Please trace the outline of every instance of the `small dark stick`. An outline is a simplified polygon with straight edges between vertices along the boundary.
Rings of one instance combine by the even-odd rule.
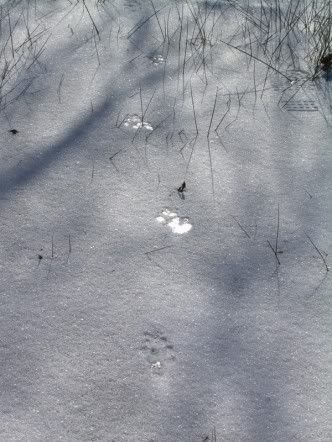
[[[19,131],[15,129],[12,129],[8,131],[10,132],[14,135],[16,135]]]
[[[40,263],[43,258],[44,257],[40,254],[37,255],[38,259],[38,268],[40,264]]]
[[[329,268],[325,259],[323,255],[316,245],[314,243],[308,234],[305,233],[310,242],[320,256],[325,265],[326,270],[328,273],[329,269]]]
[[[179,190],[177,191],[181,193],[184,192],[186,189],[186,185],[185,180],[181,185],[177,190]]]

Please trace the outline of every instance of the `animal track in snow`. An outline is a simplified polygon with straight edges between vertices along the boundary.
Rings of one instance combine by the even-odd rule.
[[[291,99],[293,100],[283,100],[281,101],[282,107],[283,108],[288,111],[318,111],[319,108],[314,100],[295,100]]]
[[[148,331],[144,332],[145,342],[141,348],[141,349],[145,354],[146,358],[149,363],[151,368],[155,374],[161,375],[164,371],[167,366],[175,360],[174,349],[173,345],[168,342],[168,338],[162,333],[157,330],[153,332]]]
[[[143,119],[136,114],[131,114],[133,115],[128,115],[125,119],[123,124],[127,127],[132,127],[130,128],[136,129],[143,128],[147,130],[153,130],[153,128],[151,124],[141,120]]]
[[[164,57],[161,55],[159,54],[157,54],[155,55],[150,58],[151,62],[155,65],[159,65],[164,63],[165,61]]]
[[[163,209],[161,213],[156,219],[158,222],[167,226],[171,229],[173,233],[182,234],[186,233],[190,231],[193,225],[189,223],[189,219],[186,217],[179,217],[176,212],[173,211],[167,208]]]

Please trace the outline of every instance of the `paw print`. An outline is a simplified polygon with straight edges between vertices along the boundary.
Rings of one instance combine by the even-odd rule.
[[[159,65],[164,63],[165,61],[164,57],[162,55],[158,54],[157,55],[153,55],[150,59],[153,64],[155,65]]]
[[[133,129],[135,129],[144,128],[144,129],[152,131],[153,129],[152,125],[150,123],[143,121],[142,122],[142,118],[136,114],[132,114],[127,116],[124,121],[123,124],[125,127],[130,127]]]
[[[168,342],[168,338],[163,334],[158,331],[152,332],[146,331],[144,334],[144,343],[141,349],[145,354],[147,360],[153,372],[160,375],[164,373],[165,369],[175,360],[174,350],[174,346]]]
[[[162,210],[161,214],[156,218],[157,222],[158,222],[167,226],[171,229],[173,233],[182,234],[186,233],[190,231],[192,227],[192,223],[191,225],[187,217],[179,217],[176,212],[167,208]]]

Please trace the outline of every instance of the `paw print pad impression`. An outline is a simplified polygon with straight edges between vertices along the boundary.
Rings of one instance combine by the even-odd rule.
[[[159,375],[164,375],[171,366],[176,360],[173,343],[172,345],[164,334],[159,331],[146,331],[144,333],[145,343],[142,345],[141,349],[144,353],[148,362],[153,373]]]
[[[133,129],[145,129],[150,131],[154,130],[153,129],[152,125],[148,122],[144,121],[141,120],[143,119],[136,114],[131,114],[133,115],[127,115],[127,116],[124,121],[123,124],[125,127],[129,127]]]

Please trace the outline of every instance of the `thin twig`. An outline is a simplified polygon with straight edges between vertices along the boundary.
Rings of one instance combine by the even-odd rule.
[[[209,138],[211,126],[212,126],[212,123],[215,111],[217,101],[218,93],[218,88],[217,86],[215,97],[214,104],[211,117],[209,126],[207,134],[207,138]]]
[[[160,248],[148,251],[144,253],[149,261],[156,265],[158,267],[162,269],[163,269],[163,267],[155,261],[154,261],[150,255],[155,252],[163,250],[167,248],[171,248],[173,246],[165,246]]]
[[[318,248],[314,243],[310,237],[306,232],[305,234],[309,240],[312,245],[320,256],[322,260],[324,263],[326,270],[327,271],[329,271],[329,268],[326,262],[326,260],[319,249]]]
[[[267,66],[271,69],[279,74],[285,78],[289,81],[291,81],[291,79],[286,75],[279,70],[273,67],[272,65],[257,57],[252,54],[249,53],[240,48],[229,43],[223,40],[220,40],[220,42],[221,42],[232,48],[237,50],[242,53],[250,57]]]
[[[150,0],[150,2],[153,8],[156,18],[157,22],[161,32],[163,39],[164,41],[165,39],[165,37],[161,26],[159,20],[158,15],[158,11],[156,11],[154,4],[152,0]]]
[[[95,28],[97,34],[99,39],[100,42],[101,40],[101,39],[99,31],[93,19],[87,6],[86,5],[85,0],[81,0],[83,1],[83,4],[87,11],[94,28]]]
[[[210,139],[208,138],[207,137],[207,142],[209,158],[210,167],[211,179],[212,190],[213,196],[213,200],[215,197],[214,178],[213,174],[212,159],[210,143]]]
[[[226,111],[222,117],[218,124],[214,130],[217,134],[218,129],[229,112],[230,111],[231,103],[231,98],[229,95],[229,98],[226,104],[227,108]]]
[[[143,126],[143,116],[144,112],[143,111],[143,107],[142,94],[141,85],[139,85],[139,95],[140,99],[141,115],[141,123]]]
[[[190,85],[191,99],[193,111],[195,125],[196,129],[196,131],[197,137],[199,132],[198,129],[196,116],[195,109],[193,95],[191,82],[190,80]]]
[[[268,239],[267,242],[274,254],[278,264],[279,265],[281,264],[277,254],[270,242]]]
[[[63,73],[61,77],[57,91],[58,99],[59,103],[61,103],[61,89],[64,77],[65,74]]]
[[[141,24],[137,25],[137,24],[129,31],[127,35],[127,39],[128,39],[135,33],[146,23],[159,12],[167,6],[164,6],[152,14],[144,20]]]
[[[72,250],[71,241],[71,236],[69,233],[68,238],[68,254],[67,258],[66,263],[68,263],[70,255]]]
[[[52,234],[51,247],[51,257],[53,260],[54,254],[54,234]]]
[[[94,177],[95,165],[95,159],[93,159],[92,164],[91,180],[90,183],[92,183]]]
[[[275,252],[278,253],[278,244],[279,234],[280,218],[280,214],[279,205],[278,203],[278,207],[277,224],[276,241],[275,248]]]
[[[250,235],[248,233],[244,228],[238,221],[235,216],[231,215],[232,219],[233,218],[240,228],[245,234],[249,239],[251,239]]]

